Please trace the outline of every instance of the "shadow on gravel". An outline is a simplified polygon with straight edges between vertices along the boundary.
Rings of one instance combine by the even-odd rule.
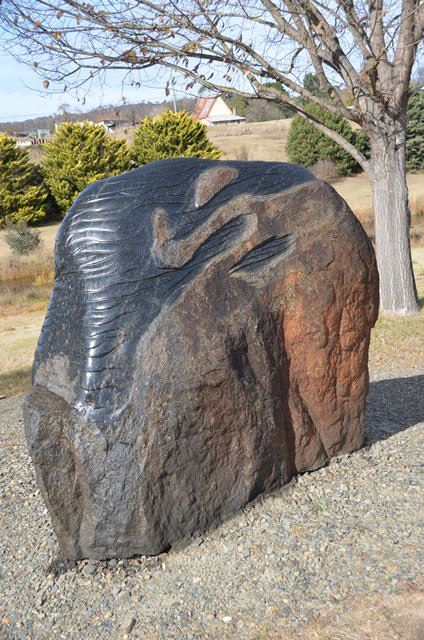
[[[365,436],[367,444],[385,439],[414,425],[424,421],[424,375],[419,375],[410,377],[394,378],[371,382],[367,399]]]

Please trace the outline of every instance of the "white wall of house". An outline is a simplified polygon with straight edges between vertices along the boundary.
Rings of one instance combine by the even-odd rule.
[[[16,139],[16,146],[21,147],[28,147],[32,146],[33,142],[32,140],[26,139],[18,139],[20,138]]]
[[[208,117],[225,116],[229,116],[234,115],[232,111],[226,104],[222,98],[219,95],[215,100],[210,112],[209,111]]]

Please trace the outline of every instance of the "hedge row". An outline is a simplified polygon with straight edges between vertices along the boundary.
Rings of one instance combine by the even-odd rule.
[[[158,116],[145,118],[136,131],[133,144],[128,148],[125,141],[111,138],[106,132],[103,126],[90,123],[64,123],[59,126],[51,142],[46,142],[44,148],[45,152],[42,167],[37,167],[30,162],[27,150],[18,147],[13,139],[0,133],[0,224],[24,222],[33,224],[38,222],[50,213],[58,213],[63,217],[79,193],[93,181],[121,173],[136,165],[171,157],[199,157],[217,159],[222,153],[208,141],[205,125],[195,120],[187,113],[167,111]]]

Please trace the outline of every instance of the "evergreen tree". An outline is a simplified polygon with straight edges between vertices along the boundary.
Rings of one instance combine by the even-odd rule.
[[[279,113],[277,118],[289,118],[293,117],[293,111],[286,106],[278,103],[275,103]],[[281,83],[277,82],[267,82],[263,84],[263,87],[276,89],[285,96],[289,95],[286,89]],[[277,119],[276,117],[271,119]]]
[[[325,92],[322,90],[320,82],[317,74],[309,72],[305,76],[303,82],[303,87],[312,94],[316,96],[326,97]]]
[[[236,94],[227,93],[222,96],[225,102],[230,109],[234,110],[237,115],[240,116],[246,117],[248,113],[250,104],[253,101]]]
[[[94,124],[87,122],[81,123],[64,123],[59,126],[55,134],[53,141],[45,143],[45,159],[43,165],[43,171],[46,182],[58,205],[61,215],[64,216],[71,205],[80,192],[94,181],[121,173],[129,169],[130,156],[124,140],[117,140],[110,137],[102,125]]]
[[[157,116],[146,117],[136,130],[131,151],[134,160],[139,166],[147,163],[173,157],[197,157],[211,159],[218,159],[221,155],[221,151],[207,140],[207,127],[199,121],[194,120],[191,115],[184,111],[176,112],[168,110]]]
[[[329,97],[328,92],[322,88],[320,81],[317,74],[310,72],[305,74],[303,81],[303,86],[305,90],[323,100],[328,101]],[[310,103],[307,99],[301,97],[301,102],[304,106],[308,107]]]
[[[406,162],[408,170],[417,172],[424,171],[424,90],[414,91],[409,98],[407,114],[407,130],[406,153]]]
[[[22,220],[15,224],[7,223],[6,227],[5,240],[14,254],[21,255],[27,255],[39,247],[42,242],[39,231],[28,227],[26,222]]]
[[[300,116],[295,116],[292,121],[286,146],[286,150],[290,161],[309,167],[313,165],[320,159],[328,159],[334,162],[340,175],[348,175],[358,169],[358,165],[351,155],[344,150],[334,141],[320,132],[312,125]],[[309,114],[345,138],[348,142],[355,144],[356,138],[355,133],[348,122],[340,116],[334,115],[319,105],[310,103],[305,108]]]
[[[42,219],[47,213],[47,202],[48,194],[43,184],[42,179],[36,166],[31,163],[27,151],[17,146],[15,141],[4,133],[0,133],[0,224],[21,222],[34,223]]]
[[[294,112],[286,106],[280,103],[267,101],[263,99],[257,99],[245,98],[236,94],[227,93],[223,96],[226,103],[230,108],[235,110],[236,114],[240,116],[244,116],[248,122],[254,122],[270,120],[278,120],[284,118],[291,118]],[[286,96],[289,95],[281,83],[275,82],[268,82],[261,85],[265,88],[272,88],[276,89]]]

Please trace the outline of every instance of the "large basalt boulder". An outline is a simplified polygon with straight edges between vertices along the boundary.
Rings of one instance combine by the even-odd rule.
[[[78,198],[63,222],[57,237],[55,287],[36,352],[32,387],[24,405],[26,434],[39,481],[63,553],[70,558],[105,558],[160,553],[185,537],[223,519],[259,494],[287,482],[296,473],[321,467],[332,456],[356,450],[363,442],[369,337],[378,311],[378,283],[373,248],[359,223],[336,191],[301,167],[284,163],[216,162],[197,159],[176,159],[151,164],[128,173],[92,184]]]

